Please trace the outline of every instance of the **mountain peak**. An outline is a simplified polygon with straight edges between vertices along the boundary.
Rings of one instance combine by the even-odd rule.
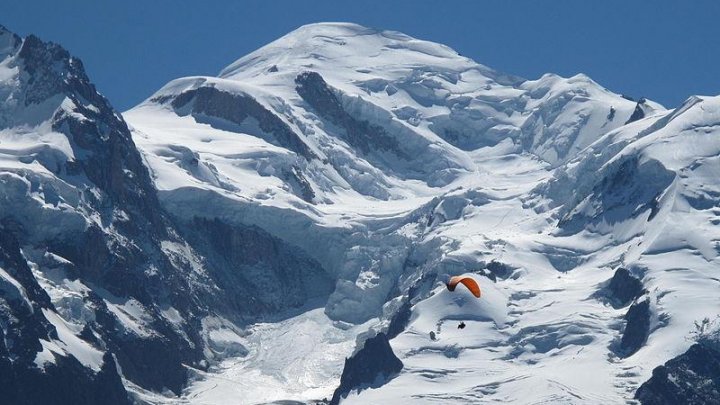
[[[379,68],[403,67],[408,68],[427,66],[441,66],[458,71],[476,68],[478,64],[464,57],[445,45],[417,39],[399,32],[381,30],[350,23],[317,23],[302,26],[265,46],[239,59],[221,71],[220,77],[232,79],[244,79],[264,73],[269,69],[276,71],[284,71],[291,70],[297,73],[302,70],[313,69],[323,70],[326,65],[330,71],[345,68],[354,71],[366,72],[372,66]]]
[[[0,60],[4,59],[9,55],[13,53],[21,41],[20,37],[2,25],[0,25]]]
[[[319,22],[315,23],[311,23],[300,26],[295,30],[290,32],[288,35],[292,35],[294,33],[310,33],[315,34],[326,33],[333,33],[337,35],[355,35],[359,34],[368,35],[375,34],[385,31],[378,29],[364,26],[356,23],[346,22]]]

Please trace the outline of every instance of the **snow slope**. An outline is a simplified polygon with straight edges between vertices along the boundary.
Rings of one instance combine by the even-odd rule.
[[[549,75],[533,82],[501,74],[463,57],[443,45],[417,40],[400,33],[374,30],[351,24],[330,23],[304,26],[230,65],[217,77],[193,77],[174,80],[124,116],[133,128],[134,138],[146,158],[165,206],[177,217],[188,218],[198,215],[258,226],[302,249],[341,279],[327,309],[332,318],[360,323],[378,314],[394,285],[416,234],[388,232],[387,226],[402,226],[435,198],[460,187],[488,190],[495,188],[497,159],[511,159],[524,174],[525,167],[555,167],[606,132],[625,123],[637,104],[610,92],[582,75],[567,79]],[[548,175],[544,169],[526,176],[535,179]],[[318,250],[318,242],[333,248]]]
[[[510,320],[500,324],[477,319],[487,309],[457,310],[448,316],[446,303],[429,307],[428,303],[450,294],[441,288],[413,307],[414,320],[409,329],[391,343],[406,365],[401,375],[379,390],[367,390],[347,403],[380,401],[424,403],[503,400],[518,403],[566,402],[573,403],[619,403],[631,398],[638,384],[648,379],[654,367],[686,351],[697,321],[716,318],[720,310],[718,263],[716,165],[719,145],[717,141],[720,97],[693,97],[680,107],[610,133],[600,139],[531,194],[536,199],[546,198],[559,207],[546,213],[557,219],[531,237],[536,247],[502,255],[504,261],[527,271],[521,277],[485,284],[502,290],[509,297]],[[621,313],[593,295],[609,277],[611,268],[621,264],[640,276],[650,301],[650,332],[644,345],[635,353],[624,358],[616,352]],[[442,326],[459,319],[470,320],[467,330],[439,334],[439,342],[430,342],[426,336],[433,323]],[[561,201],[553,191],[574,189],[569,201]],[[542,254],[533,260],[517,259],[532,251]],[[651,194],[636,193],[638,187],[653,187]],[[622,175],[617,175],[618,165],[627,169]],[[583,226],[565,225],[580,220]],[[637,198],[650,198],[651,206]]]

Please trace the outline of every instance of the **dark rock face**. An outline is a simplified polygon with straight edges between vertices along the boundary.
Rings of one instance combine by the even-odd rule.
[[[282,173],[285,181],[292,187],[295,194],[299,196],[304,200],[308,202],[312,202],[316,195],[311,185],[302,172],[297,166],[292,166],[291,170],[283,170]]]
[[[24,104],[28,105],[41,103],[53,95],[64,93],[69,88],[69,80],[79,79],[81,81],[86,81],[82,65],[78,60],[71,57],[68,52],[58,45],[44,42],[34,35],[30,35],[23,41],[18,55],[25,71],[29,74],[25,79],[24,86],[26,90]],[[68,72],[73,77],[66,80],[60,75],[64,72]]]
[[[27,229],[53,228],[59,225],[8,210],[0,212],[0,259],[3,267],[26,291],[29,307],[9,281],[2,290],[7,293],[0,316],[3,333],[13,344],[4,349],[8,359],[26,359],[13,362],[8,384],[0,387],[5,393],[15,383],[20,390],[35,386],[56,387],[59,394],[45,398],[38,392],[18,393],[19,403],[126,403],[128,399],[115,366],[116,358],[125,377],[142,387],[159,391],[166,389],[179,393],[187,378],[183,362],[192,364],[203,357],[199,326],[189,323],[180,330],[163,317],[158,308],[172,306],[185,318],[192,319],[190,312],[202,316],[203,307],[198,304],[200,292],[190,286],[182,266],[174,264],[163,250],[161,241],[182,243],[159,204],[153,184],[123,119],[96,90],[85,73],[81,62],[58,45],[31,36],[19,41],[0,28],[1,41],[13,43],[0,52],[19,68],[19,94],[25,106],[43,103],[55,110],[43,119],[51,122],[53,130],[66,136],[73,151],[74,159],[49,165],[38,159],[55,176],[77,191],[78,200],[65,215],[83,218],[97,218],[98,223],[85,219],[85,226],[57,237],[29,233]],[[59,339],[56,330],[44,317],[42,310],[57,312],[48,295],[39,284],[29,266],[33,260],[39,272],[60,270],[69,280],[78,280],[94,289],[82,297],[91,318],[74,321],[85,323],[81,337],[105,354],[105,366],[97,375],[72,357],[55,356],[57,361],[41,371],[33,364],[34,355],[42,350],[40,339],[51,341]],[[142,337],[128,330],[106,304],[106,300],[118,300],[120,304],[130,299],[138,301],[147,311],[148,325],[155,333]],[[60,267],[42,262],[47,255],[59,257],[64,264]],[[46,198],[60,200],[50,185],[42,184]],[[31,259],[24,256],[24,249],[37,252]]]
[[[84,405],[102,404],[119,405],[132,403],[128,397],[117,372],[115,363],[110,356],[98,373],[94,375],[73,358],[57,356],[54,364],[47,364],[43,370],[24,364],[17,365],[6,360],[0,351],[0,383],[3,389],[2,395],[3,403],[14,404],[42,405],[46,404],[71,405],[79,404]]]
[[[401,305],[390,320],[386,334],[389,340],[396,337],[406,329],[410,321],[412,314],[412,309],[413,301],[419,296],[426,296],[436,283],[437,277],[437,273],[426,273],[421,279],[417,281],[409,288],[406,296],[404,297]]]
[[[0,278],[0,386],[3,403],[22,404],[130,404],[129,398],[116,369],[116,364],[109,352],[104,355],[102,369],[97,374],[85,367],[74,358],[55,354],[53,362],[44,364],[42,368],[35,364],[36,355],[44,349],[40,340],[50,341],[59,338],[56,329],[44,316],[43,310],[56,312],[47,294],[38,284],[24,258],[17,242],[10,231],[0,226],[0,267],[21,286],[25,294],[5,278]]]
[[[22,42],[22,38],[7,29],[7,28],[0,24],[0,58],[3,58],[15,52]]]
[[[559,222],[558,226],[565,232],[569,234],[575,234],[589,225],[595,225],[603,221],[609,224],[613,224],[648,213],[650,221],[658,212],[659,208],[658,203],[661,196],[675,179],[675,172],[669,170],[656,160],[649,160],[641,162],[637,156],[633,156],[606,168],[600,180],[596,183],[591,193],[586,196],[578,196],[578,202],[583,200],[595,207],[592,217],[578,212],[570,204],[566,215]]]
[[[412,305],[409,296],[403,303],[391,320],[387,330],[388,339],[392,339],[396,337],[404,331],[409,323],[412,313]]]
[[[513,273],[515,269],[504,263],[495,260],[491,260],[485,267],[485,275],[492,280],[495,281],[498,279],[506,279],[510,277]]]
[[[96,205],[118,204],[132,217],[142,217],[143,221],[128,221],[138,227],[144,227],[148,221],[155,226],[156,231],[163,229],[158,214],[158,203],[149,175],[135,146],[125,122],[104,97],[99,94],[87,76],[81,61],[56,44],[44,42],[32,35],[24,39],[17,55],[17,62],[26,74],[20,75],[26,105],[41,103],[56,95],[62,95],[70,99],[74,104],[72,114],[60,107],[53,118],[53,130],[67,134],[78,160],[69,162],[59,170],[52,168],[60,177],[75,185],[80,185],[76,176],[81,173],[95,186],[105,192],[111,201],[101,201]]]
[[[627,322],[620,344],[620,356],[627,357],[633,354],[642,347],[645,343],[649,334],[650,322],[650,302],[648,298],[643,301],[633,304],[629,309],[624,318]]]
[[[645,292],[641,281],[630,273],[627,269],[620,267],[615,272],[607,288],[608,293],[615,307],[618,308],[626,305],[640,296]]]
[[[223,286],[224,292],[221,297],[217,297],[221,302],[211,303],[215,307],[227,307],[230,312],[249,319],[305,304],[309,299],[326,297],[334,290],[334,281],[317,262],[300,250],[256,227],[231,226],[216,219],[196,218],[190,223],[180,225],[181,231],[186,238],[206,259],[206,264],[217,285]]]
[[[387,336],[380,332],[378,335],[365,341],[363,348],[350,358],[346,359],[345,364],[341,378],[340,386],[336,389],[331,400],[330,404],[338,404],[341,398],[345,398],[352,390],[370,387],[378,387],[383,384],[392,376],[402,370],[403,364],[394,354],[388,340]]]
[[[626,122],[625,124],[628,124],[641,119],[645,117],[645,112],[642,106],[646,101],[646,99],[645,98],[641,98],[637,103],[632,115],[631,116]]]
[[[392,152],[398,156],[405,159],[409,158],[403,150],[396,139],[387,134],[384,129],[363,120],[359,120],[353,117],[342,107],[341,103],[320,74],[313,72],[304,72],[296,77],[295,81],[298,94],[322,117],[345,131],[345,140],[352,146],[358,149],[367,155],[374,151],[383,150]]]
[[[696,343],[681,355],[670,360],[662,366],[655,368],[651,378],[640,386],[634,397],[644,405],[707,404],[720,404],[720,352],[708,345]]]
[[[257,121],[262,131],[273,137],[266,140],[293,151],[308,160],[312,160],[316,157],[302,139],[278,117],[251,97],[246,95],[236,95],[221,91],[211,87],[199,87],[198,89],[185,92],[173,100],[171,104],[178,111],[189,108],[189,112],[195,115],[200,114],[218,118],[240,125],[248,118],[252,118]]]

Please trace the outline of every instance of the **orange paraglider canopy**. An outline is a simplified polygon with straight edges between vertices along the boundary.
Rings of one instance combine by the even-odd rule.
[[[454,291],[458,283],[465,285],[472,293],[475,297],[480,298],[481,296],[481,292],[480,288],[478,284],[472,277],[464,276],[455,276],[451,278],[447,284],[447,288],[451,291]]]

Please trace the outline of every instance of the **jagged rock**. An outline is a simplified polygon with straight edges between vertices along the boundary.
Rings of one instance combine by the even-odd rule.
[[[511,276],[515,269],[508,265],[504,263],[495,260],[491,260],[485,267],[488,277],[495,281],[498,279],[506,279]]]
[[[620,267],[615,272],[607,288],[610,298],[616,307],[621,307],[626,305],[633,300],[639,297],[643,294],[644,290],[642,283],[639,279],[631,274],[627,269]]]
[[[284,170],[282,171],[284,179],[293,189],[296,195],[300,196],[304,200],[311,203],[315,197],[315,193],[313,190],[311,185],[298,167],[294,166],[289,170]]]
[[[654,369],[651,378],[640,386],[634,397],[644,405],[707,404],[720,404],[720,352],[707,345],[696,343],[689,348],[685,353],[670,360],[663,365]]]
[[[209,301],[205,304],[228,307],[237,316],[252,318],[284,309],[301,306],[312,298],[327,297],[333,290],[333,281],[319,263],[309,257],[300,250],[256,227],[244,226],[231,226],[219,220],[195,217],[190,223],[180,223],[180,229],[190,243],[206,258],[208,269],[218,285],[224,286],[226,292],[221,299],[226,302]]]
[[[191,114],[202,114],[223,119],[240,126],[248,117],[257,120],[261,130],[273,137],[267,141],[278,144],[309,160],[316,158],[314,154],[304,142],[278,117],[249,95],[233,94],[222,91],[212,87],[202,87],[187,91],[177,96],[171,103],[174,108],[179,111],[189,107]]]
[[[52,341],[60,339],[55,329],[43,315],[43,310],[71,316],[75,308],[57,308],[67,300],[63,293],[56,294],[52,300],[32,272],[61,271],[62,276],[101,291],[102,298],[93,291],[83,292],[78,305],[84,305],[84,316],[67,320],[84,329],[80,335],[98,349],[105,351],[107,368],[96,376],[73,357],[55,356],[57,361],[47,366],[41,378],[29,371],[15,378],[27,378],[22,383],[52,376],[56,381],[43,383],[64,392],[56,398],[19,393],[29,403],[122,403],[128,400],[119,377],[114,371],[115,357],[127,378],[139,386],[160,391],[167,388],[179,393],[186,380],[186,370],[181,363],[198,361],[202,357],[201,338],[191,325],[168,326],[168,321],[153,309],[160,305],[171,306],[181,314],[201,310],[189,293],[191,289],[182,269],[172,263],[163,250],[162,241],[180,242],[159,204],[154,186],[125,122],[89,80],[80,61],[60,46],[30,36],[2,50],[5,61],[17,67],[16,74],[5,83],[14,90],[0,105],[1,126],[23,125],[27,115],[14,113],[42,105],[44,114],[35,114],[31,119],[48,123],[47,129],[64,136],[71,151],[54,150],[34,157],[50,174],[38,178],[32,171],[2,171],[6,175],[19,177],[28,183],[27,189],[14,194],[5,187],[4,194],[13,196],[12,205],[0,213],[0,259],[11,278],[22,285],[32,308],[14,297],[6,297],[7,310],[0,313],[0,323],[12,326],[4,332],[15,344],[7,347],[8,356],[25,358],[24,362],[13,362],[15,369],[29,368],[37,352],[42,350],[39,340]],[[105,304],[106,299],[122,302],[132,299],[144,307],[145,322],[153,329],[150,339],[131,332]],[[30,193],[42,190],[46,204],[60,209],[25,211],[33,202]],[[116,398],[109,394],[106,400],[93,394],[98,385],[115,385]],[[43,262],[44,254],[57,257],[61,265]],[[45,212],[54,212],[54,217],[44,217]],[[62,388],[78,386],[77,392]],[[24,257],[27,248],[34,257]],[[31,262],[38,266],[31,271]]]
[[[637,156],[630,156],[616,161],[604,167],[596,174],[597,180],[592,189],[579,193],[575,202],[565,205],[562,210],[565,214],[560,220],[558,226],[569,234],[576,234],[589,224],[595,225],[604,222],[610,224],[615,224],[648,213],[648,221],[652,219],[659,211],[658,200],[671,185],[675,179],[676,174],[661,162],[653,159],[642,160]]]
[[[403,368],[403,364],[394,354],[388,340],[387,336],[383,333],[379,333],[374,337],[370,338],[365,341],[363,348],[356,353],[351,357],[346,359],[339,387],[335,391],[329,404],[338,404],[341,398],[345,398],[350,391],[355,390],[361,390],[368,387],[377,387],[384,384],[387,380]]]
[[[392,339],[397,336],[405,330],[410,320],[412,313],[411,309],[412,305],[409,297],[403,301],[403,303],[392,318],[390,322],[386,334],[387,332],[388,339]]]
[[[627,357],[633,354],[642,347],[645,343],[649,334],[650,322],[650,302],[648,298],[632,305],[625,316],[626,324],[620,344],[620,356]]]
[[[632,114],[625,124],[631,123],[635,121],[639,120],[645,117],[645,112],[642,106],[646,102],[646,98],[640,98],[637,103],[635,108]]]
[[[55,356],[55,364],[46,364],[43,370],[27,364],[8,363],[4,360],[0,349],[0,383],[3,389],[0,398],[1,403],[36,405],[54,404],[59,405],[92,405],[101,403],[111,405],[127,405],[132,404],[117,372],[115,363],[109,353],[104,358],[105,362],[97,375],[85,368],[73,357]]]
[[[0,226],[0,268],[16,282],[17,286],[4,277],[0,278],[0,341],[0,402],[11,404],[82,404],[130,404],[128,397],[111,354],[106,351],[101,369],[96,374],[84,366],[73,357],[56,354],[51,354],[53,361],[39,366],[36,362],[37,355],[44,350],[41,340],[49,342],[59,339],[56,329],[45,317],[42,310],[56,312],[47,294],[38,284],[26,262],[12,232]]]
[[[373,151],[380,150],[392,151],[398,156],[407,159],[407,155],[401,148],[397,140],[386,133],[384,129],[363,120],[354,119],[343,107],[341,103],[321,75],[316,72],[304,72],[297,76],[295,80],[297,92],[318,114],[339,127],[344,129],[346,133],[345,140],[353,146],[358,148],[365,154],[369,154]]]

